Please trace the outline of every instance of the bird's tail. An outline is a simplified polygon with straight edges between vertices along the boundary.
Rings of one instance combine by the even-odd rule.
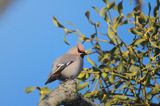
[[[45,85],[53,81],[55,81],[49,78],[45,83]]]
[[[52,74],[49,78],[45,83],[45,85],[52,82],[53,81],[57,80],[59,78],[60,74]]]

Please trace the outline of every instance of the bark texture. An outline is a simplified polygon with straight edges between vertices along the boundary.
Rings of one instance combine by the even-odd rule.
[[[69,80],[65,82],[64,82],[61,84],[54,90],[48,95],[47,95],[40,101],[38,106],[58,106],[62,105],[67,106],[98,106],[98,105],[88,99],[82,97],[77,91],[77,84],[75,80]]]

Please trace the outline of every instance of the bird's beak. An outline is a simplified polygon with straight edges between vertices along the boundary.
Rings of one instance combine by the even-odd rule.
[[[87,53],[85,52],[82,53],[85,55],[87,55]]]

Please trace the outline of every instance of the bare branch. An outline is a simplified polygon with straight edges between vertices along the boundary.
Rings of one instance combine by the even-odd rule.
[[[70,106],[99,106],[97,105],[93,102],[88,99],[82,97],[77,91],[77,84],[75,80],[69,80],[65,82],[63,82],[63,83],[59,85],[59,87],[54,90],[48,95],[47,95],[40,101],[38,106],[57,106],[61,105]]]

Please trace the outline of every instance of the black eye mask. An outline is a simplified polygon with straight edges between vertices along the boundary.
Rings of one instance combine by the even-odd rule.
[[[80,51],[79,47],[78,50],[78,52],[83,54],[87,54],[84,52]]]
[[[85,52],[80,51],[79,47],[78,50],[78,52],[81,53],[80,55],[83,59],[86,54]]]
[[[81,53],[80,49],[78,47],[78,52]]]

